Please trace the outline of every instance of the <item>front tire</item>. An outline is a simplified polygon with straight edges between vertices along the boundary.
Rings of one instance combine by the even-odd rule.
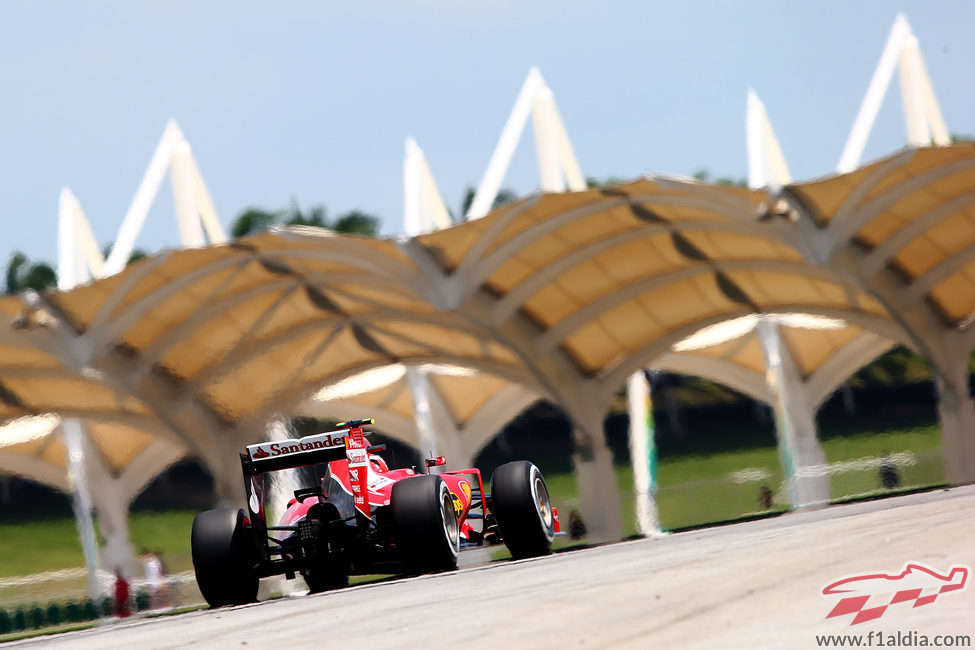
[[[245,515],[243,509],[223,508],[202,512],[194,518],[191,535],[192,558],[198,586],[204,598],[211,607],[246,604],[257,601],[259,579],[256,569],[256,546],[251,529],[245,528],[243,523]]]
[[[498,524],[503,542],[515,558],[537,557],[550,553],[555,532],[554,514],[546,485],[539,468],[529,461],[513,461],[498,467],[491,478],[492,509]]]
[[[459,524],[451,495],[446,483],[437,475],[425,475],[402,480],[393,486],[390,499],[391,512],[395,527],[397,543],[405,563],[422,570],[448,570],[456,568],[460,542],[459,533]]]

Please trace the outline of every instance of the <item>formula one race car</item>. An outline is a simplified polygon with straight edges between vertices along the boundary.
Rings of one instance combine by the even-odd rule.
[[[362,425],[374,423],[371,419],[341,423],[340,429],[301,438],[249,445],[240,456],[247,498],[247,509],[227,508],[205,511],[195,517],[191,535],[192,557],[199,589],[212,607],[256,602],[259,578],[283,573],[289,580],[301,573],[311,593],[347,585],[349,574],[414,573],[455,569],[460,549],[503,542],[516,559],[550,554],[553,538],[559,530],[557,511],[551,504],[543,476],[535,465],[526,461],[509,462],[497,468],[491,478],[492,493],[485,492],[480,471],[476,468],[432,474],[429,469],[447,463],[443,456],[425,460],[425,474],[408,468],[391,470],[377,453],[385,447],[368,445]],[[264,501],[266,472],[308,466],[316,467],[320,485],[296,490],[277,526],[268,526]]]

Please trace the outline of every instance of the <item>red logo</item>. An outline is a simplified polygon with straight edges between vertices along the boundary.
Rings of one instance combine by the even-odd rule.
[[[969,572],[969,567],[961,565],[952,566],[947,573],[943,574],[920,562],[912,562],[905,565],[900,574],[872,573],[849,576],[836,581],[823,588],[822,595],[826,597],[837,595],[843,596],[826,616],[827,618],[854,614],[850,626],[878,619],[894,604],[912,602],[914,608],[934,603],[940,595],[966,589]]]
[[[261,447],[258,447],[254,453],[253,452],[252,458],[258,459],[267,458],[270,454]]]

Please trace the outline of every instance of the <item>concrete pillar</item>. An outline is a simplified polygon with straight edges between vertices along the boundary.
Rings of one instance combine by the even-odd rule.
[[[128,523],[129,513],[129,501],[132,495],[127,492],[120,478],[115,476],[91,441],[85,435],[83,439],[85,471],[92,504],[99,526],[99,531],[103,540],[100,550],[100,564],[106,570],[113,573],[118,570],[129,580],[137,576],[139,567],[135,551],[130,539]]]
[[[426,372],[418,368],[412,367],[406,367],[406,375],[410,389],[414,407],[414,418],[418,439],[418,448],[421,460],[441,454],[438,433],[434,426],[430,400],[431,387]],[[431,473],[438,473],[441,468],[430,468]]]
[[[451,470],[465,469],[474,467],[474,459],[473,454],[464,443],[462,434],[459,433],[448,438],[449,444],[445,444],[443,448],[448,462],[446,467]]]
[[[91,450],[88,455],[89,483],[91,487],[93,505],[95,510],[100,532],[104,542],[100,550],[101,565],[107,570],[113,572],[119,569],[128,580],[138,575],[138,564],[134,548],[130,539],[128,524],[129,510],[128,499],[110,472],[101,463],[95,450]]]
[[[97,609],[103,592],[98,578],[99,561],[92,517],[91,495],[88,483],[85,459],[85,448],[83,427],[81,422],[74,418],[62,419],[61,428],[68,457],[68,478],[72,493],[72,503],[82,544],[87,570],[90,595]]]
[[[473,453],[464,442],[463,437],[443,397],[426,371],[415,367],[407,367],[406,375],[414,404],[414,420],[417,433],[418,449],[422,458],[430,457],[431,451],[433,456],[444,455],[447,461],[447,466],[431,468],[431,472],[438,473],[446,469],[465,469],[473,466]]]
[[[765,355],[767,380],[772,403],[776,416],[776,430],[779,454],[785,474],[788,498],[792,508],[808,508],[827,504],[830,497],[829,474],[825,454],[818,440],[815,419],[815,411],[789,350],[781,341],[777,325],[772,319],[762,318],[757,326]]]
[[[623,537],[620,495],[618,489],[612,454],[605,442],[601,415],[590,415],[585,422],[576,422],[574,431],[575,451],[572,456],[580,497],[580,511],[587,530],[587,540],[594,543],[617,541]]]
[[[212,476],[216,498],[216,507],[244,507],[245,494],[239,456],[246,444],[253,444],[264,438],[261,434],[248,438],[249,442],[238,444],[239,437],[231,432],[225,431],[218,435],[209,436],[207,440],[200,440],[198,444],[201,458]]]
[[[958,485],[975,483],[975,405],[969,387],[968,352],[959,349],[955,355],[942,355],[944,368],[936,379],[939,396],[938,411],[942,432],[942,453],[946,482],[952,485]]]
[[[436,455],[445,455],[448,464],[442,469],[465,469],[473,466],[473,455],[464,443],[464,438],[442,395],[427,375],[426,380],[428,391],[430,424],[434,434]]]
[[[444,468],[451,470],[464,469],[473,467],[473,456],[464,443],[463,434],[458,431],[452,419],[435,416],[434,420],[437,433],[438,447],[438,455],[446,456],[447,464]]]

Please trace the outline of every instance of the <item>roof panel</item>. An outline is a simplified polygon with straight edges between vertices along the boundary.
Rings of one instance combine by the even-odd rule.
[[[950,322],[957,323],[967,322],[975,316],[975,260],[972,261],[934,286],[929,293],[931,299],[935,301],[944,315]]]
[[[136,457],[147,449],[157,437],[153,434],[122,425],[105,423],[89,423],[86,427],[86,432],[91,440],[98,446],[103,459],[114,474],[118,474],[126,468]]]
[[[859,327],[839,327],[835,330],[800,329],[785,327],[780,328],[781,337],[787,346],[802,378],[806,379],[827,361],[836,354],[841,347],[863,332]]]
[[[559,284],[549,284],[524,303],[523,310],[532,320],[547,330],[581,308],[582,304],[578,302]]]

